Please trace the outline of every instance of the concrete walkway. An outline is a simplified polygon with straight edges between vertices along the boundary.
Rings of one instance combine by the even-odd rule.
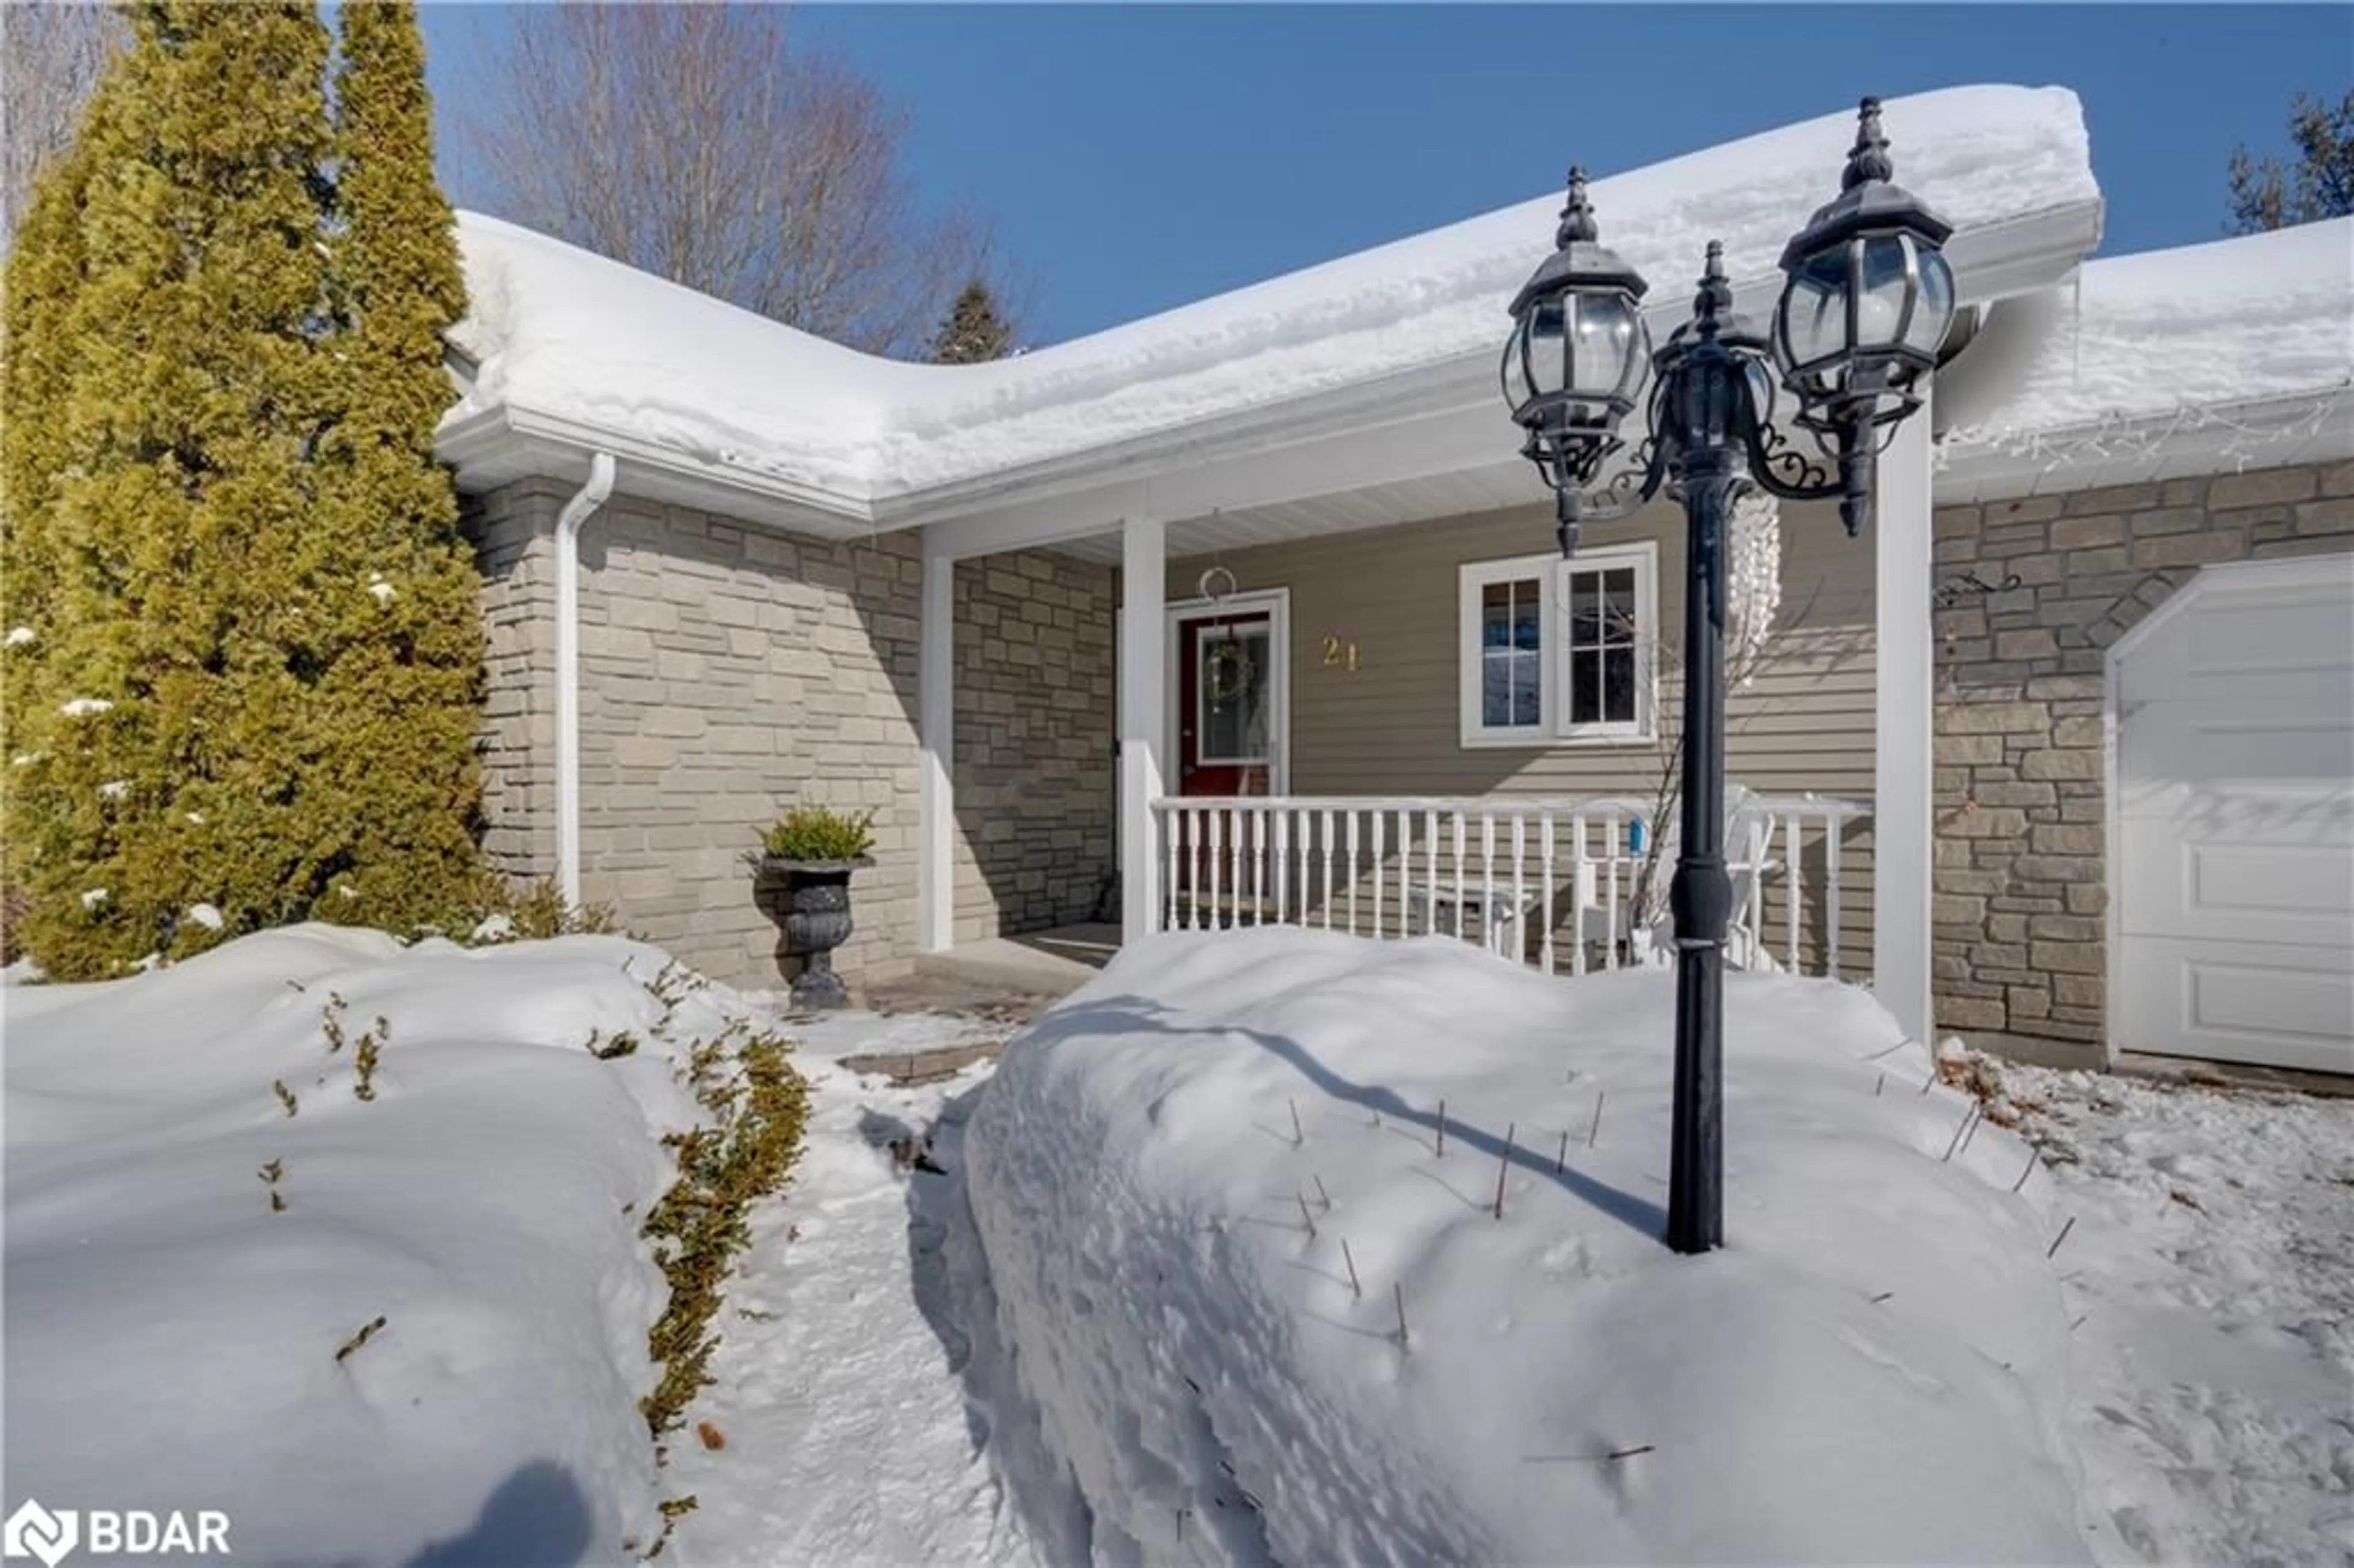
[[[1120,940],[1119,927],[1107,924],[1081,924],[1034,933],[961,943],[947,952],[922,955],[917,962],[919,978],[953,980],[980,987],[1001,987],[1018,993],[1058,998],[1084,984],[1118,952]]]

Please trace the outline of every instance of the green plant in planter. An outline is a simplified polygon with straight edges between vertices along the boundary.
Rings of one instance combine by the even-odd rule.
[[[783,934],[778,949],[781,971],[791,977],[793,1001],[803,1009],[846,1005],[848,991],[832,969],[829,954],[852,934],[850,882],[855,868],[871,864],[873,810],[854,816],[815,805],[794,808],[760,832],[761,856],[752,857],[754,902]],[[796,959],[801,963],[798,974],[790,965]]]
[[[760,832],[762,851],[770,857],[806,862],[853,862],[867,856],[873,848],[873,810],[854,815],[818,806],[797,806]]]

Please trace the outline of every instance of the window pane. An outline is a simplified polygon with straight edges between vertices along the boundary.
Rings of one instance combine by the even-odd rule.
[[[1643,568],[1636,564],[1610,564],[1599,560],[1565,568],[1563,579],[1567,605],[1568,654],[1562,720],[1565,729],[1599,726],[1630,726],[1638,720],[1638,651],[1653,629],[1643,623],[1638,594]]]
[[[1206,762],[1261,761],[1267,758],[1268,631],[1263,627],[1203,633],[1199,644],[1200,758]]]
[[[1632,724],[1637,718],[1636,652],[1632,647],[1608,649],[1600,655],[1603,664],[1603,711],[1608,722]]]
[[[1601,575],[1606,601],[1604,641],[1616,644],[1632,644],[1636,640],[1635,570],[1631,567],[1612,568]]]
[[[1571,595],[1570,643],[1573,648],[1595,646],[1601,639],[1601,602],[1596,572],[1576,571],[1570,575]]]
[[[1540,722],[1540,686],[1542,658],[1536,652],[1502,649],[1483,654],[1482,725],[1495,728],[1534,726]]]
[[[1488,649],[1516,648],[1533,652],[1540,646],[1539,583],[1534,579],[1489,584],[1483,590],[1482,647]]]
[[[1490,728],[1535,727],[1541,723],[1542,637],[1540,579],[1527,578],[1485,585],[1482,589],[1481,658],[1481,724]]]
[[[1597,722],[1601,715],[1601,652],[1590,650],[1581,650],[1572,653],[1570,721],[1574,726]]]

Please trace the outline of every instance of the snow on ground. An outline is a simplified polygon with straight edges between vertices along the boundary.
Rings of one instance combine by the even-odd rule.
[[[2111,1563],[2341,1564],[2354,1559],[2354,1102],[2002,1065],[2001,1098],[2026,1109],[2021,1129],[2047,1149],[2051,1169],[2033,1181],[2049,1211],[2077,1222],[2058,1257],[2072,1320],[2075,1385],[2072,1425],[2090,1473],[2085,1499],[2102,1527],[2091,1539]]]
[[[1134,949],[1013,1044],[1003,1068],[905,1088],[838,1064],[972,1044],[993,1025],[925,1015],[800,1020],[811,1120],[791,1188],[755,1213],[754,1243],[727,1294],[709,1388],[657,1471],[634,1397],[652,1383],[644,1331],[663,1298],[636,1224],[671,1173],[655,1135],[691,1116],[656,1038],[662,954],[610,938],[471,951],[315,926],[245,939],[194,961],[109,985],[6,990],[6,1490],[61,1507],[228,1509],[239,1554],[289,1562],[618,1561],[653,1533],[655,1499],[695,1495],[665,1556],[693,1564],[1241,1561],[1963,1561],[2341,1564],[2354,1552],[2354,1105],[2002,1067],[1997,1104],[2044,1153],[1989,1123],[1943,1162],[1968,1104],[1864,997],[1821,981],[1735,977],[1728,1047],[1728,1250],[1694,1261],[1661,1250],[1669,991],[1655,974],[1547,981],[1444,939],[1376,945],[1310,932],[1172,937]],[[348,1033],[390,1018],[370,1103],[354,1097],[355,1045],[326,1054],[320,1009],[342,994]],[[679,1000],[666,1033],[681,1044],[775,1004],[707,987]],[[612,1062],[580,1048],[626,1028],[651,1044]],[[1500,1222],[1490,1212],[1506,1128],[1515,1148]],[[334,1352],[378,1313],[387,1325],[339,1362]]]
[[[2088,1556],[2065,1416],[2070,1337],[2046,1213],[2006,1189],[2028,1151],[1990,1127],[1946,1163],[1968,1100],[1927,1080],[1926,1056],[1862,993],[1826,981],[1742,975],[1728,980],[1727,1249],[1689,1260],[1662,1248],[1671,980],[1646,972],[1554,982],[1442,938],[1383,945],[1313,932],[1172,935],[1136,947],[1010,1046],[965,1140],[973,1216],[988,1257],[1005,1353],[1048,1449],[1083,1499],[1084,1543],[1101,1560],[1243,1562],[2074,1562]],[[1491,1209],[1509,1139],[1502,1219]]]
[[[845,1014],[806,1027],[830,1048],[801,1065],[811,1086],[807,1141],[791,1192],[756,1223],[754,1245],[724,1312],[713,1388],[697,1408],[725,1446],[675,1445],[665,1482],[701,1501],[677,1528],[667,1555],[685,1567],[1030,1563],[1039,1559],[984,1446],[989,1423],[970,1414],[960,1378],[971,1351],[960,1322],[966,1303],[985,1299],[985,1284],[950,1285],[947,1272],[952,1214],[966,1270],[973,1265],[951,1150],[936,1143],[945,1172],[903,1168],[889,1145],[923,1135],[953,1100],[952,1117],[989,1070],[981,1065],[944,1083],[898,1089],[827,1064],[822,1054],[882,1054],[972,1038],[973,1027],[955,1019]]]
[[[179,965],[103,985],[9,987],[5,1005],[5,1451],[8,1495],[57,1508],[228,1511],[232,1551],[248,1561],[356,1563],[620,1561],[625,1538],[653,1539],[659,1479],[638,1397],[653,1384],[646,1335],[668,1295],[638,1227],[675,1171],[658,1135],[697,1118],[653,1033],[667,1011],[648,986],[668,963],[660,951],[612,938],[578,938],[468,952],[439,940],[404,948],[382,934],[313,925],[249,937]],[[679,1000],[667,1031],[679,1043],[716,1034],[726,1008],[716,990]],[[634,1054],[600,1061],[584,1047],[626,1029],[648,1043]],[[372,1100],[359,1097],[362,1050],[373,1047]],[[329,1051],[326,1019],[338,1010],[345,1046]]]
[[[694,1494],[665,1555],[688,1563],[1030,1563],[1029,1537],[1003,1499],[958,1373],[970,1360],[950,1302],[988,1299],[967,1224],[958,1225],[961,1287],[948,1283],[948,1214],[963,1213],[960,1186],[902,1169],[890,1150],[986,1077],[984,1064],[948,1082],[903,1091],[841,1069],[833,1057],[926,1053],[1002,1036],[971,1019],[841,1013],[789,1026],[811,1096],[805,1149],[786,1197],[755,1210],[755,1238],[722,1305],[715,1385],[693,1405],[662,1469],[636,1401],[655,1380],[645,1337],[668,1296],[638,1227],[676,1172],[658,1137],[697,1118],[674,1080],[675,1055],[742,1017],[775,1029],[782,999],[695,984],[657,950],[617,938],[579,938],[469,950],[313,925],[258,936],[134,980],[83,987],[12,983],[6,992],[6,1496],[61,1507],[227,1511],[235,1552],[264,1561],[456,1564],[627,1561],[660,1532],[657,1500]],[[360,1034],[388,1020],[366,1102],[355,1095]],[[633,1054],[600,1061],[584,1047],[628,1031],[643,1043]],[[323,1012],[338,995],[345,1049],[328,1052]],[[341,1360],[334,1352],[379,1314],[384,1326]],[[909,1229],[911,1199],[938,1210]]]
[[[1547,253],[1561,200],[1558,189],[1524,202],[1011,360],[959,368],[899,365],[863,355],[490,217],[459,214],[471,313],[456,334],[480,367],[451,424],[502,406],[588,425],[751,476],[779,478],[867,500],[1035,462],[1471,355],[1490,362],[1502,337],[1501,306]],[[1604,238],[1652,281],[1655,300],[1680,310],[1711,238],[1721,239],[1735,283],[1775,279],[1780,249],[1810,210],[1832,197],[1855,128],[1852,104],[1820,117],[1597,180],[1592,189]],[[2080,103],[2064,89],[1969,85],[1888,101],[1884,115],[1900,181],[1966,230],[2098,198]]]
[[[857,1055],[888,1057],[947,1050],[983,1041],[1003,1040],[1007,1029],[981,1020],[948,1014],[919,1012],[888,1015],[853,1011],[794,1018],[785,1026],[792,1036],[796,1062],[804,1065]],[[747,1001],[769,1004],[782,1013],[791,1009],[788,993],[749,993]]]

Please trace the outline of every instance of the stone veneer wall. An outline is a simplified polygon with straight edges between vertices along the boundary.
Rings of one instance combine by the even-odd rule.
[[[2016,576],[2017,586],[1938,609],[1935,987],[1940,1025],[2097,1045],[2105,1039],[2107,869],[2103,706],[2105,652],[2206,564],[2354,548],[2354,462],[2322,468],[2286,468],[1941,509],[1935,514],[1937,581],[1951,585],[1966,571],[1997,586]]]
[[[794,802],[874,812],[875,863],[853,881],[854,932],[835,960],[853,983],[893,979],[910,969],[915,948],[918,754],[916,733],[920,542],[907,534],[843,544],[786,535],[710,514],[617,495],[588,523],[581,551],[582,897],[614,905],[624,925],[717,980],[756,987],[779,985],[776,929],[753,906],[745,856],[764,824]]]
[[[582,897],[613,906],[622,925],[718,980],[757,988],[779,985],[775,930],[753,906],[744,855],[763,823],[796,800],[875,812],[875,863],[854,882],[855,935],[836,959],[854,986],[897,978],[912,969],[917,937],[917,668],[922,561],[913,533],[842,544],[776,533],[709,514],[617,495],[588,522],[581,546]],[[1097,845],[1108,855],[1111,823],[1108,599],[1094,573],[1058,559],[1010,555],[978,564],[981,592],[959,591],[959,780],[976,799],[960,802],[959,931],[1012,930],[1067,915],[1082,880],[1089,904],[1101,865],[1077,866]],[[486,852],[498,870],[528,879],[554,874],[554,522],[570,489],[534,479],[468,502],[469,527],[483,573],[490,678],[484,728]],[[1091,725],[1101,737],[1095,797],[1080,738]]]
[[[954,785],[959,829],[955,937],[961,943],[1089,919],[1116,862],[1115,581],[1112,568],[1039,551],[970,559],[957,566]]]
[[[483,848],[493,868],[514,880],[528,881],[552,875],[555,868],[553,670],[555,585],[551,543],[554,521],[567,493],[553,482],[529,481],[464,500],[462,526],[476,550],[485,627],[486,694],[482,742],[486,832]]]

